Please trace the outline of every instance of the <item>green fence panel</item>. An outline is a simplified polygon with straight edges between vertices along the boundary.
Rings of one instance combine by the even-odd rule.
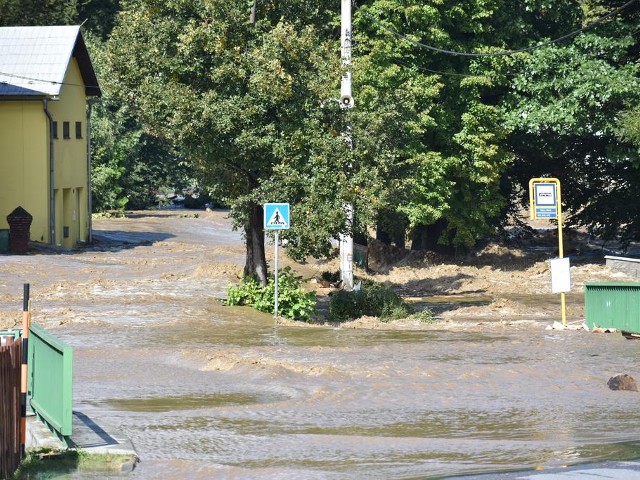
[[[640,333],[640,282],[586,282],[585,287],[585,319],[587,326],[591,329],[595,327],[610,328],[631,333]]]
[[[37,324],[31,324],[28,344],[29,356],[29,388],[30,404],[34,412],[60,437],[66,437],[72,435],[73,401],[72,395],[73,389],[73,352],[71,347],[60,341]]]

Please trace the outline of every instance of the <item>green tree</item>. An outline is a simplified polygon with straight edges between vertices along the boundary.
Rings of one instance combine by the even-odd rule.
[[[85,22],[84,27],[103,40],[107,39],[115,24],[116,17],[120,7],[120,0],[76,0],[78,3],[77,9],[79,22]]]
[[[510,130],[505,127],[499,103],[509,89],[509,79],[502,73],[513,61],[508,55],[485,58],[456,55],[452,52],[488,53],[524,47],[546,35],[552,35],[566,27],[570,28],[577,24],[576,1],[565,1],[551,6],[546,2],[471,1],[467,2],[444,1],[431,4],[416,1],[376,0],[363,2],[356,16],[358,59],[362,73],[356,73],[359,108],[365,111],[368,118],[375,118],[380,104],[394,103],[400,106],[396,137],[400,139],[392,154],[405,160],[396,163],[395,187],[388,194],[387,215],[406,218],[413,232],[413,248],[468,247],[491,231],[504,214],[508,194],[502,180],[514,157],[505,144]],[[409,40],[432,46],[429,51]]]
[[[180,153],[169,143],[160,138],[150,135],[134,116],[128,104],[121,101],[117,94],[121,86],[115,80],[104,45],[98,37],[89,33],[84,35],[92,53],[92,59],[101,83],[103,95],[99,103],[92,107],[92,190],[94,211],[119,210],[126,208],[143,209],[157,204],[156,194],[165,190],[179,191],[194,184],[192,168],[180,157]]]
[[[576,37],[571,43],[551,45],[521,56],[520,73],[513,79],[513,89],[505,106],[509,123],[514,129],[510,142],[518,158],[511,174],[524,188],[531,177],[554,176],[563,181],[563,198],[568,216],[567,224],[587,227],[591,232],[606,239],[620,238],[626,242],[640,237],[640,211],[634,198],[640,186],[640,163],[637,140],[634,134],[635,117],[633,107],[640,104],[640,83],[638,61],[638,43],[636,39],[639,9],[636,4],[621,11],[608,22],[601,24]],[[586,17],[591,21],[599,15],[620,6],[623,2],[589,2]]]
[[[114,77],[120,84],[121,101],[127,103],[150,135],[177,146],[182,156],[192,162],[204,184],[231,204],[237,221],[244,229],[247,248],[245,275],[256,274],[263,284],[267,281],[261,204],[267,200],[278,201],[279,193],[260,191],[261,184],[270,179],[275,169],[292,158],[300,157],[308,141],[309,118],[326,97],[326,84],[334,68],[327,59],[335,54],[329,31],[325,7],[311,1],[259,2],[255,24],[249,24],[250,6],[247,2],[168,0],[134,0],[123,3],[118,23],[108,43]]]
[[[621,138],[630,142],[640,149],[640,107],[628,110],[622,113],[620,118],[621,130]]]
[[[0,0],[0,26],[29,26],[52,25],[67,25],[75,23],[77,16],[77,0]]]

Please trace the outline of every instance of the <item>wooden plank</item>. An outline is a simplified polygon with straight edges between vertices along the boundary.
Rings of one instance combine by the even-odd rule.
[[[10,477],[18,467],[21,461],[19,432],[20,414],[19,393],[21,378],[21,362],[22,342],[19,340],[11,345],[0,347],[0,477],[5,478]]]

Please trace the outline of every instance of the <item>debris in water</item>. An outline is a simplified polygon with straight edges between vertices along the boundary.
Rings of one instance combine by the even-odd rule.
[[[618,374],[608,380],[607,384],[611,390],[616,390],[633,391],[638,392],[638,387],[635,379],[627,374]]]
[[[595,327],[590,331],[593,333],[612,333],[616,332],[616,329],[610,328]]]
[[[552,325],[547,327],[548,330],[566,330],[568,327],[557,321],[554,321]]]

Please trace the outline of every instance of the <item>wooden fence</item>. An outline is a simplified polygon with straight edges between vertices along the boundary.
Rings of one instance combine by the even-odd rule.
[[[5,346],[0,346],[0,478],[10,478],[21,463],[21,379],[22,357],[22,338],[18,340]]]

